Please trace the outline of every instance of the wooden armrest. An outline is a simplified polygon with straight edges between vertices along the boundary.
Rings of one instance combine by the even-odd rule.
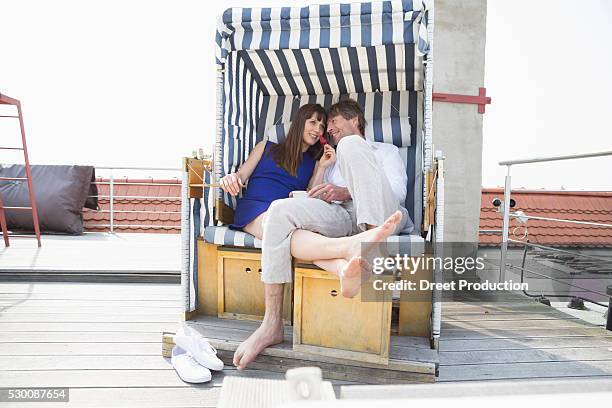
[[[234,210],[223,202],[221,198],[216,199],[216,219],[224,224],[232,224],[234,219]]]
[[[425,234],[429,230],[430,226],[434,224],[435,220],[436,199],[437,171],[437,164],[435,161],[433,168],[427,171],[425,179],[426,185],[425,193],[427,194],[426,199],[426,205],[424,209],[422,230]]]

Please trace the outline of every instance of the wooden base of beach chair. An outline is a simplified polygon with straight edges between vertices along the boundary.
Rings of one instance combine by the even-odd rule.
[[[257,250],[232,248],[207,243],[198,239],[198,308],[195,313],[185,314],[185,320],[189,320],[191,316],[201,314],[228,319],[251,320],[262,321],[265,309],[264,285],[261,281],[261,253]],[[285,285],[285,291],[283,313],[284,324],[292,324],[292,285]]]
[[[303,267],[295,267],[295,281],[293,349],[300,352],[380,364],[388,364],[392,301],[390,292],[371,292],[376,298],[366,299],[363,292],[350,299],[342,296],[340,292],[340,281],[336,276],[319,269]]]
[[[251,320],[262,321],[265,311],[264,285],[261,279],[261,253],[241,250],[219,249],[217,253],[217,299],[218,303],[217,312],[219,318],[245,320]],[[292,318],[292,285],[286,284],[285,289],[283,307],[283,320],[285,324],[291,324]]]
[[[430,348],[429,339],[420,337],[390,335],[388,364],[378,364],[324,355],[301,352],[293,349],[293,327],[285,326],[284,342],[267,348],[249,365],[247,369],[258,369],[283,373],[292,367],[317,366],[321,368],[325,379],[352,381],[369,384],[434,383],[438,362],[438,352]],[[243,320],[229,320],[216,317],[198,315],[185,323],[202,333],[218,351],[218,355],[228,367],[232,367],[233,354],[239,345],[259,326],[258,322]],[[167,342],[166,349],[171,350],[171,344]]]
[[[400,298],[398,332],[400,335],[424,337],[431,338],[432,290],[418,290],[412,291],[402,290],[400,293]],[[421,267],[416,270],[414,274],[406,274],[408,280],[415,283],[418,287],[420,281],[424,280],[429,282],[433,282],[433,270]]]

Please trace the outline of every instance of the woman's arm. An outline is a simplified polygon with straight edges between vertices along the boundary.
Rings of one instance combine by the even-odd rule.
[[[220,185],[223,190],[234,196],[238,195],[245,182],[249,179],[260,160],[265,149],[266,142],[265,140],[258,143],[253,149],[246,160],[235,173],[229,174],[223,177],[220,181]]]
[[[316,165],[308,185],[307,189],[309,190],[313,187],[323,183],[324,176],[326,168],[321,167],[319,161],[317,161]]]
[[[308,185],[308,189],[312,189],[311,188],[321,184],[324,182],[324,176],[326,169],[334,163],[336,159],[335,150],[328,144],[324,146],[324,151],[321,159],[317,162],[314,170]]]

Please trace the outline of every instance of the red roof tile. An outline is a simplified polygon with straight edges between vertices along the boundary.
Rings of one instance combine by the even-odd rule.
[[[585,221],[597,223],[612,224],[612,192],[586,192],[531,190],[512,190],[511,197],[517,202],[512,211],[523,211],[526,215],[550,218]],[[579,247],[612,247],[612,228],[541,220],[530,219],[527,223],[529,242],[552,246]],[[492,204],[493,199],[497,197],[503,200],[503,188],[484,188],[481,195],[480,230],[502,229],[502,215]],[[480,233],[479,238],[480,244],[494,246],[499,245],[501,238],[500,234]],[[515,219],[511,218],[510,225],[510,236],[514,233],[519,236],[523,235],[524,229]]]
[[[181,219],[180,215],[181,207],[181,181],[176,179],[169,180],[137,179],[122,178],[114,180],[113,194],[114,230],[118,232],[161,233],[180,233]],[[93,225],[110,225],[110,213],[102,211],[110,211],[109,186],[109,179],[97,178],[100,211],[84,209],[85,231],[110,231],[108,226],[97,227]],[[129,211],[147,211],[142,213]],[[134,227],[135,224],[144,227]],[[145,183],[154,185],[143,185]],[[168,199],[164,197],[173,197]]]

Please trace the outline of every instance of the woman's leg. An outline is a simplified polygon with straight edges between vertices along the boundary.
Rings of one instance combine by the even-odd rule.
[[[263,233],[263,231],[262,220],[266,212],[264,212],[258,216],[252,221],[244,227],[243,226],[243,231],[248,233],[254,236],[259,239],[262,239]]]
[[[362,251],[362,243],[375,243],[383,241],[394,232],[396,227],[401,221],[401,212],[397,211],[388,218],[382,225],[352,236],[337,238],[330,238],[310,231],[297,229],[293,234],[291,240],[291,254],[298,259],[308,261],[313,261],[335,259],[344,259],[348,261],[354,257],[360,255]]]

